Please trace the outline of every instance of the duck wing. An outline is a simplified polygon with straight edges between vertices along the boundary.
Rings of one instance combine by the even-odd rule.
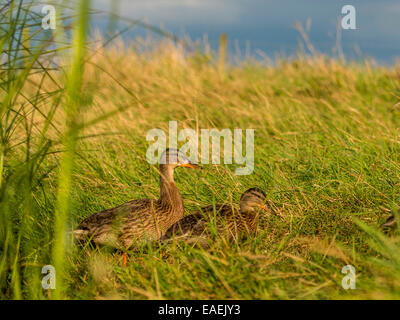
[[[217,216],[227,216],[234,211],[231,206],[232,205],[218,204],[216,205],[211,205],[203,207],[198,211],[192,214],[189,214],[169,228],[161,240],[167,240],[173,237],[178,238],[187,238],[193,236],[202,236],[208,229],[208,225],[210,221],[214,215],[214,209]]]
[[[236,205],[228,204],[224,204],[215,206],[215,210],[216,214],[215,218],[216,228],[217,233],[221,235],[224,234],[230,238],[238,238],[238,236],[243,236],[247,234],[255,232],[257,228],[257,224],[254,215],[241,213],[239,209]],[[209,219],[213,219],[214,215],[214,207],[212,205],[200,209],[211,218]]]
[[[205,222],[204,216],[201,212],[198,212],[188,215],[180,220],[170,227],[161,239],[161,240],[165,240],[169,239],[173,237],[185,237],[191,234],[195,230],[200,231],[202,230],[202,226]]]
[[[141,218],[140,213],[149,209],[155,201],[148,199],[142,199],[138,200],[133,200],[116,207],[95,213],[82,221],[74,232],[75,237],[79,240],[85,241],[90,240],[99,244],[112,243],[116,242],[123,228],[124,223],[128,220],[140,222]]]

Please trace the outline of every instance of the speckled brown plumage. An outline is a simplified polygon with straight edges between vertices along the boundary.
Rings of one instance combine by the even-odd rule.
[[[215,205],[215,220],[214,217],[214,206],[211,205],[203,208],[198,212],[191,214],[180,220],[171,227],[168,230],[161,239],[165,241],[171,238],[180,239],[191,242],[191,240],[197,241],[200,238],[208,236],[210,231],[214,225],[215,231],[219,234],[232,238],[257,232],[259,217],[259,207],[271,213],[276,214],[267,202],[266,204],[266,197],[263,191],[257,188],[251,188],[244,193],[241,197],[240,206],[239,210],[236,206],[226,205]]]
[[[146,199],[132,200],[117,207],[99,212],[83,220],[74,233],[77,239],[85,241],[90,240],[97,244],[105,244],[120,248],[128,248],[136,241],[141,241],[156,240],[163,236],[168,229],[183,217],[184,209],[182,198],[174,181],[173,175],[175,167],[186,167],[197,168],[198,166],[192,163],[181,153],[174,149],[169,149],[164,152],[161,158],[165,157],[164,163],[160,162],[160,199]]]

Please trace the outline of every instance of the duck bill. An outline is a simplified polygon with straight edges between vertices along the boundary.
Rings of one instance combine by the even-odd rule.
[[[196,164],[192,163],[188,163],[186,164],[181,164],[182,167],[185,167],[195,169],[202,169],[202,167]]]

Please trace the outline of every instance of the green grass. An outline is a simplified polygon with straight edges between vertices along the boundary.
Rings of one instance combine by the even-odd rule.
[[[71,73],[50,71],[45,67],[36,75],[33,68],[38,62],[25,65],[23,71],[16,68],[18,56],[10,58],[0,71],[5,76],[1,83],[1,157],[3,165],[0,206],[0,298],[5,299],[103,299],[108,298],[165,299],[396,299],[400,298],[400,255],[398,231],[385,236],[377,227],[400,203],[400,67],[379,67],[372,61],[344,62],[317,55],[310,57],[300,55],[294,59],[282,59],[273,66],[254,61],[244,61],[235,66],[225,64],[223,77],[215,57],[194,53],[184,56],[182,48],[163,42],[151,50],[141,50],[144,42],[138,39],[131,48],[121,44],[86,55],[76,51]],[[204,204],[238,202],[243,190],[256,186],[264,189],[280,217],[262,217],[259,234],[235,244],[217,236],[207,250],[176,242],[164,244],[156,243],[131,249],[127,268],[121,267],[121,255],[110,250],[77,246],[69,236],[64,242],[65,230],[70,230],[84,218],[96,212],[136,198],[159,196],[158,169],[146,162],[146,132],[153,128],[161,128],[168,132],[168,120],[178,120],[178,128],[255,128],[255,170],[251,176],[234,176],[234,165],[206,165],[203,171],[177,169],[175,177],[188,214]],[[41,267],[54,262],[61,270],[62,279],[56,292],[41,288]],[[357,289],[347,291],[341,288],[342,266],[353,264],[357,274]],[[85,35],[82,23],[77,29],[79,48]],[[79,61],[86,61],[83,73]]]
[[[60,160],[58,178],[57,201],[55,213],[55,221],[54,232],[55,236],[53,250],[53,259],[57,277],[55,292],[54,298],[59,299],[63,296],[65,255],[66,242],[66,238],[65,234],[67,230],[66,226],[69,208],[69,196],[71,188],[72,180],[73,167],[77,144],[80,131],[79,129],[82,125],[80,117],[82,105],[81,100],[84,69],[85,48],[88,25],[88,11],[90,6],[89,1],[85,0],[79,4],[78,15],[74,26],[76,30],[73,35],[72,44],[73,49],[70,70],[66,80],[66,103],[65,107],[66,121],[66,129],[62,139],[65,150]]]

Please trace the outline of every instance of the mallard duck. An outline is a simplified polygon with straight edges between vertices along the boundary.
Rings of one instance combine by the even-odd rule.
[[[178,189],[174,181],[174,169],[178,167],[199,168],[201,167],[193,163],[179,151],[175,149],[168,149],[161,154],[159,167],[160,175],[160,199],[144,199],[132,200],[117,207],[99,212],[94,214],[82,221],[74,232],[76,239],[85,241],[90,240],[97,244],[105,244],[124,249],[128,248],[137,240],[158,240],[174,223],[183,218],[184,211],[184,207],[182,199]]]
[[[395,229],[397,226],[397,222],[394,214],[391,214],[388,218],[381,226],[382,227],[386,229]],[[399,216],[400,214],[400,209],[398,212]]]
[[[225,234],[230,238],[249,234],[256,233],[259,220],[259,210],[260,208],[272,214],[276,214],[267,201],[265,193],[260,188],[251,188],[243,193],[240,200],[240,209],[238,210],[230,205],[226,204],[220,204],[215,206],[216,218],[215,222],[216,232],[219,234]],[[213,219],[214,213],[214,205],[204,207],[199,211],[185,217],[170,227],[161,240],[165,241],[171,238],[186,240],[190,242],[197,242],[201,238],[207,235],[210,228],[209,223]]]

